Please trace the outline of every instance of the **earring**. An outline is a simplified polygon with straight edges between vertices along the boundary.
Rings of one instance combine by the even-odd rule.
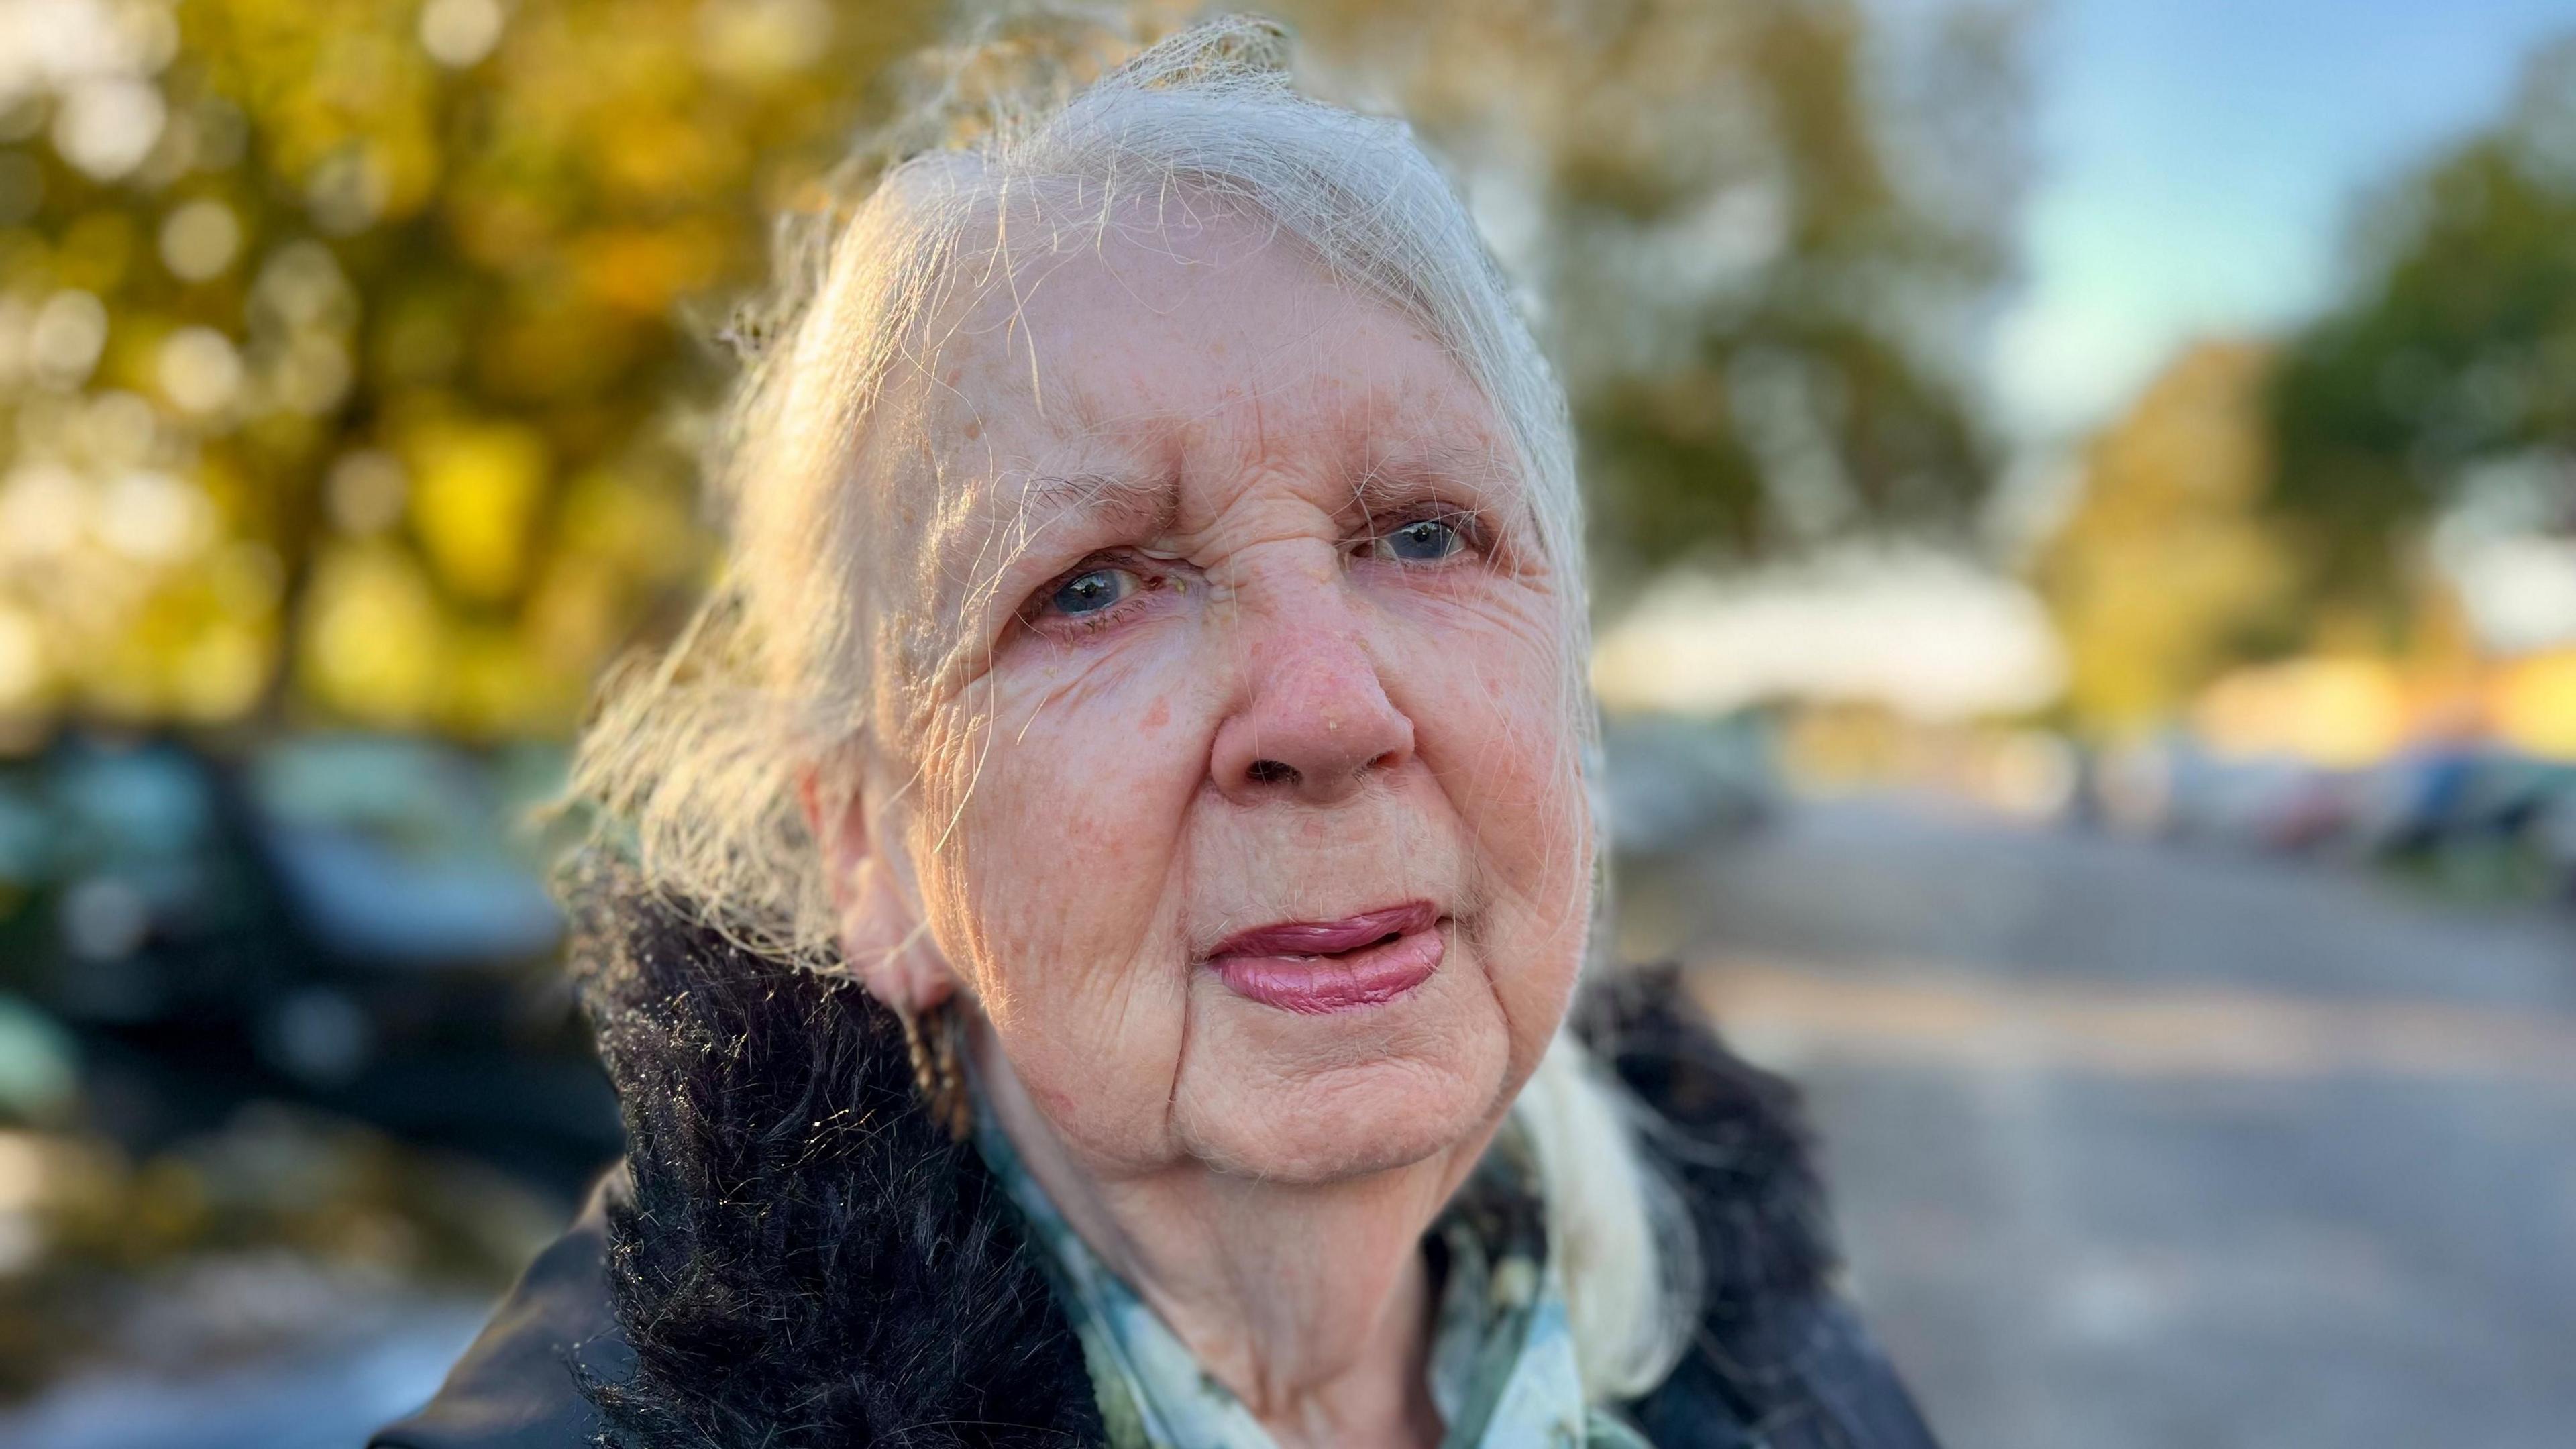
[[[963,1021],[953,999],[919,1012],[899,1007],[896,1012],[904,1028],[916,1089],[931,1117],[953,1141],[965,1141],[972,1127],[972,1104],[962,1065]]]

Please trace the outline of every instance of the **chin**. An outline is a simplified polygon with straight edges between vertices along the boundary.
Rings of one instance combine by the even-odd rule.
[[[1173,1123],[1183,1150],[1218,1170],[1290,1184],[1326,1184],[1406,1167],[1483,1137],[1508,1104],[1511,1052],[1491,996],[1459,990],[1438,990],[1433,982],[1406,999],[1361,1011],[1301,1018],[1234,997],[1203,992],[1195,999],[1190,1048],[1175,1093]]]

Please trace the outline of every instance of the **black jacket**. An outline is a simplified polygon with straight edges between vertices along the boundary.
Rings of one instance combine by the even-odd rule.
[[[971,1148],[950,1143],[917,1105],[900,1027],[856,986],[752,957],[673,909],[611,882],[594,888],[577,924],[574,966],[624,1109],[629,1149],[567,1233],[535,1260],[426,1408],[376,1434],[370,1449],[862,1449],[866,1446],[1090,1445],[1102,1436],[1083,1357],[1004,1196]],[[1698,1222],[1707,1282],[1699,1340],[1668,1380],[1629,1411],[1660,1449],[1930,1449],[1933,1442],[1899,1381],[1833,1288],[1822,1201],[1789,1087],[1732,1057],[1689,1009],[1669,972],[1629,977],[1587,993],[1577,1027],[1664,1123],[1647,1143],[1681,1185]]]

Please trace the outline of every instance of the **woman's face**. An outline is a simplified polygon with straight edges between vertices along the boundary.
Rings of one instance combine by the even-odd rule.
[[[1535,1065],[1563,1012],[1587,934],[1592,849],[1571,726],[1559,580],[1540,556],[1525,488],[1493,410],[1439,343],[1251,226],[1218,222],[1188,232],[1091,236],[991,289],[937,344],[932,377],[915,397],[930,445],[890,489],[882,579],[895,581],[877,635],[904,664],[902,728],[884,732],[867,797],[877,839],[899,841],[933,940],[985,1013],[1013,1070],[1065,1145],[1096,1174],[1137,1174],[1184,1164],[1310,1182],[1397,1166],[1483,1136]]]

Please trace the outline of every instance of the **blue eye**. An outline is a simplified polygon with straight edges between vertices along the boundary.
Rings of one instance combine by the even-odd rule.
[[[1097,613],[1122,601],[1134,592],[1135,580],[1132,574],[1122,569],[1102,568],[1087,571],[1068,580],[1059,587],[1050,598],[1050,607],[1057,613],[1068,616],[1079,616]]]
[[[1375,539],[1373,551],[1380,556],[1405,561],[1427,562],[1445,559],[1457,553],[1465,544],[1457,525],[1446,519],[1430,518],[1405,525]]]

